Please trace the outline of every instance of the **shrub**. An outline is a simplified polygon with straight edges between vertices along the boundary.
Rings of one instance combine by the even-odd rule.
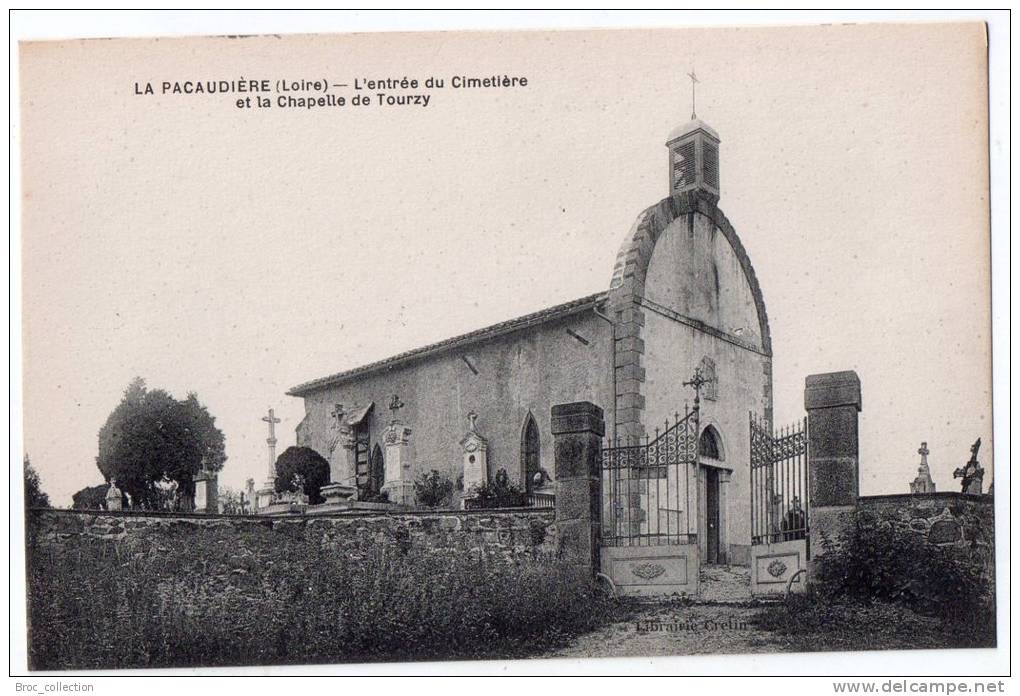
[[[831,597],[842,597],[860,601],[883,600],[901,603],[926,612],[969,611],[977,608],[990,593],[988,584],[976,566],[959,560],[949,549],[925,543],[917,534],[884,521],[873,514],[856,513],[837,539],[824,539],[823,544],[824,552],[817,557],[814,581],[820,592]]]
[[[98,485],[84,488],[72,495],[73,509],[93,509],[91,510],[105,509],[106,505],[106,495],[109,489],[109,484],[106,483]]]
[[[127,545],[86,538],[29,550],[28,565],[30,665],[32,669],[65,669],[327,663],[359,661],[518,657],[539,653],[581,632],[592,630],[611,617],[615,606],[594,586],[586,572],[557,563],[517,562],[475,554],[438,552],[412,545],[406,552],[376,544],[364,552],[341,551],[320,538],[309,539],[299,535],[285,539],[265,527],[253,525],[242,531],[218,528],[185,531],[171,528],[125,552]]]
[[[505,469],[500,469],[492,480],[474,489],[474,495],[477,501],[476,506],[482,508],[523,507],[526,502],[526,493],[511,481]]]
[[[422,473],[414,482],[414,492],[417,505],[431,508],[446,507],[451,505],[454,488],[454,484],[451,478],[434,469],[426,473]]]

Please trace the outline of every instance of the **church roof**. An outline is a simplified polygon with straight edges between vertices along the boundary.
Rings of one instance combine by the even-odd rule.
[[[605,300],[607,295],[604,291],[480,329],[392,356],[388,358],[301,384],[290,389],[287,394],[291,396],[303,396],[323,388],[331,386],[371,373],[384,369],[391,369],[419,359],[480,342],[574,314],[597,305]]]

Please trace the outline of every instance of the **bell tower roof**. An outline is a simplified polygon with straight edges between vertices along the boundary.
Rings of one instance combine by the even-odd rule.
[[[671,130],[667,138],[666,144],[668,145],[675,140],[691,135],[700,130],[716,140],[720,140],[718,133],[710,126],[702,120],[698,118],[694,118],[686,123],[679,125]]]

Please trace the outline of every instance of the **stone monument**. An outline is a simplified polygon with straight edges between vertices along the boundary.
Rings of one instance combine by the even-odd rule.
[[[275,448],[277,441],[275,437],[275,424],[280,423],[280,419],[275,417],[274,409],[269,408],[268,415],[260,419],[268,424],[269,436],[266,441],[268,449],[268,464],[267,477],[257,494],[257,510],[267,508],[271,505],[275,491],[275,463],[276,459]]]
[[[388,495],[389,502],[401,505],[414,505],[413,474],[412,466],[413,460],[413,452],[410,440],[412,430],[401,423],[397,417],[397,411],[405,405],[396,394],[392,396],[389,408],[393,414],[390,424],[384,431],[385,461],[384,483],[381,490]]]
[[[105,497],[106,503],[106,509],[110,511],[118,511],[122,509],[123,499],[123,493],[117,488],[115,479],[111,479],[108,490]]]
[[[917,477],[909,484],[911,493],[915,494],[932,493],[936,492],[936,487],[930,473],[927,457],[930,452],[927,447],[927,442],[922,442],[920,447],[917,451],[921,456]]]
[[[337,504],[357,498],[356,464],[356,438],[352,427],[347,421],[347,413],[343,404],[337,403],[330,415],[333,420],[331,424],[329,449],[330,482],[319,490],[327,504]]]
[[[459,442],[463,450],[463,486],[464,494],[462,502],[463,507],[465,500],[473,497],[475,492],[478,488],[487,484],[488,474],[487,457],[488,441],[477,432],[476,426],[477,414],[473,410],[467,414],[469,425],[467,432]]]
[[[218,489],[218,475],[213,471],[202,470],[195,478],[195,511],[203,513],[214,514],[219,512]]]

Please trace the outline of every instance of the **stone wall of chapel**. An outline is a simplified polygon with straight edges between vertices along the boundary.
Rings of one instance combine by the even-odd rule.
[[[588,309],[576,314],[391,369],[377,371],[333,387],[324,388],[304,397],[306,415],[298,429],[298,444],[311,447],[327,458],[332,409],[337,402],[349,409],[375,402],[369,421],[371,443],[381,443],[383,431],[390,421],[389,398],[397,393],[405,405],[399,412],[399,419],[413,431],[411,437],[415,465],[414,476],[434,468],[456,480],[462,469],[463,453],[459,444],[468,427],[467,413],[477,412],[477,431],[488,440],[489,477],[504,468],[514,481],[519,481],[521,439],[527,413],[532,411],[540,432],[542,467],[553,476],[553,440],[551,432],[551,407],[556,404],[590,400],[612,414],[612,337],[610,325]],[[589,341],[587,346],[567,330]]]
[[[701,399],[701,426],[713,425],[721,437],[722,466],[733,471],[727,486],[726,535],[734,561],[743,558],[750,543],[749,442],[748,412],[764,415],[771,413],[771,358],[763,354],[759,317],[752,292],[739,260],[729,242],[710,218],[695,213],[692,221],[686,216],[677,217],[662,233],[652,253],[645,282],[643,339],[644,343],[644,427],[650,436],[679,410],[683,414],[685,402],[693,406],[693,390],[682,385],[706,356],[716,363],[716,399]]]

